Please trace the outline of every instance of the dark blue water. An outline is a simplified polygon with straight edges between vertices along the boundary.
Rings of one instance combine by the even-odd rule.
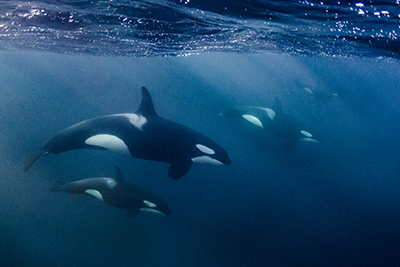
[[[398,36],[399,6],[395,1],[359,3],[270,1],[266,2],[178,1],[137,2],[115,1],[1,2],[0,72],[0,266],[309,266],[400,266],[400,140],[400,77]],[[168,164],[124,157],[108,152],[83,150],[45,156],[37,161],[27,173],[22,172],[26,154],[38,148],[61,130],[83,120],[103,115],[136,111],[141,100],[140,86],[146,86],[151,92],[157,113],[163,117],[190,127],[213,139],[227,150],[232,161],[232,166],[194,165],[186,176],[178,180],[168,179]],[[86,197],[52,193],[47,190],[58,179],[69,181],[98,176],[113,176],[115,163],[120,167],[126,179],[160,195],[172,209],[171,217],[142,214],[131,220],[125,220],[123,211]],[[278,96],[284,112],[321,133],[326,141],[320,144],[302,143],[292,148],[284,147],[280,139],[244,122],[218,117],[219,113],[232,106],[245,105],[271,107]],[[321,92],[335,92],[339,97],[310,94],[306,88]],[[185,57],[163,57],[167,55],[189,55]]]

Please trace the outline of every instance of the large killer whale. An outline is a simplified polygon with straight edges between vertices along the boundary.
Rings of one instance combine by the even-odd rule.
[[[189,170],[193,163],[207,163],[217,165],[230,165],[231,161],[226,151],[219,145],[209,138],[187,127],[162,118],[156,114],[150,94],[146,88],[142,86],[142,100],[139,109],[134,113],[117,114],[99,117],[80,122],[64,130],[49,141],[40,149],[30,154],[26,159],[24,171],[27,171],[38,158],[49,153],[57,154],[76,149],[99,149],[108,150],[122,154],[129,155],[135,158],[165,162],[170,164],[168,174],[170,178],[177,179],[185,175]]]
[[[124,179],[120,170],[117,166],[115,166],[116,174],[115,178],[106,177],[88,178],[64,184],[58,181],[48,190],[52,192],[59,192],[64,191],[70,194],[91,196],[109,205],[119,208],[127,210],[125,217],[129,219],[134,217],[141,212],[148,212],[166,215],[170,215],[171,211],[165,202],[157,195],[145,190],[134,184],[128,182]]]
[[[277,136],[283,139],[286,147],[290,147],[294,145],[299,141],[317,143],[323,142],[323,138],[309,130],[297,120],[283,112],[281,103],[279,99],[275,97],[275,102],[272,108],[248,106],[239,106],[230,108],[221,113],[220,116],[225,117],[231,117],[243,119],[273,135]]]

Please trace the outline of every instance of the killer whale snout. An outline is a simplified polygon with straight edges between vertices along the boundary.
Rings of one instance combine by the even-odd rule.
[[[159,199],[151,201],[150,201],[146,199],[144,200],[143,201],[143,205],[140,209],[140,211],[146,212],[168,216],[172,214],[171,210],[170,209],[166,203],[163,200]]]
[[[220,151],[216,157],[216,159],[222,163],[224,165],[228,166],[232,164],[232,162],[228,154],[225,150],[221,150],[223,151]]]
[[[200,143],[195,145],[197,149],[197,153],[194,153],[196,156],[191,159],[195,163],[207,163],[207,162],[213,165],[231,165],[231,160],[226,150],[217,144],[210,141],[214,144],[204,145]]]
[[[223,164],[228,166],[232,164],[232,162],[227,153],[226,154],[226,158],[225,156],[222,160],[221,158],[221,161]]]

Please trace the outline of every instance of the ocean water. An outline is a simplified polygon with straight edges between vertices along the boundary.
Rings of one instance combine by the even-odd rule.
[[[0,25],[0,266],[11,266],[344,266],[400,266],[400,120],[399,3],[395,1],[344,2],[274,1],[115,1],[1,1]],[[156,111],[161,116],[194,129],[211,138],[227,150],[232,161],[232,166],[194,165],[182,179],[168,179],[168,164],[131,158],[104,151],[78,150],[40,158],[26,174],[23,170],[25,158],[31,151],[41,147],[60,131],[83,120],[103,115],[137,111],[141,98],[140,86],[146,86],[152,95]],[[130,220],[125,219],[124,211],[107,205],[88,197],[48,192],[49,187],[57,180],[72,181],[95,176],[113,176],[116,163],[126,179],[159,195],[168,203],[172,213],[169,217],[142,213]],[[243,121],[217,116],[226,108],[241,105],[272,107],[277,96],[284,112],[318,131],[325,138],[323,143],[300,143],[292,148],[284,146],[281,139]],[[315,92],[332,92],[339,96],[319,95]],[[306,89],[316,90],[311,95]]]

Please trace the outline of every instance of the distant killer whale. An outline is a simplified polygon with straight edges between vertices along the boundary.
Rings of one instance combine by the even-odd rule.
[[[69,194],[82,195],[89,195],[109,205],[119,208],[127,210],[126,214],[126,218],[132,218],[139,214],[141,211],[155,213],[165,215],[170,215],[171,211],[165,202],[158,196],[148,191],[143,190],[138,186],[125,181],[119,168],[115,165],[116,174],[116,178],[104,177],[90,178],[76,181],[64,184],[58,182],[51,187],[48,191],[55,192],[64,191]]]
[[[171,164],[168,173],[170,178],[177,179],[185,175],[193,163],[207,163],[217,165],[230,165],[231,161],[226,151],[219,145],[207,137],[189,128],[162,118],[156,114],[150,94],[146,88],[142,86],[142,99],[140,107],[135,113],[117,114],[99,117],[80,122],[66,129],[46,143],[42,149],[35,151],[27,158],[24,171],[27,171],[36,160],[43,155],[50,153],[57,154],[76,149],[104,149],[142,159],[165,162]]]
[[[336,98],[341,98],[343,97],[342,93],[339,93],[340,90],[335,92],[334,91],[330,91],[329,89],[322,85],[318,86],[312,86],[304,84],[303,82],[297,81],[296,83],[299,88],[301,88],[310,95],[317,99],[318,99],[322,101],[327,101]]]
[[[278,98],[275,98],[275,105],[271,108],[247,106],[239,106],[228,109],[219,115],[219,116],[240,118],[244,119],[269,133],[282,138],[286,141],[286,145],[289,146],[295,145],[299,141],[319,143],[323,141],[321,137],[317,137],[308,130],[306,130],[304,126],[296,120],[282,112],[282,106]]]
[[[311,95],[316,98],[322,100],[327,100],[332,98],[339,97],[339,94],[334,92],[331,92],[327,90],[321,88],[303,87],[304,90]]]

